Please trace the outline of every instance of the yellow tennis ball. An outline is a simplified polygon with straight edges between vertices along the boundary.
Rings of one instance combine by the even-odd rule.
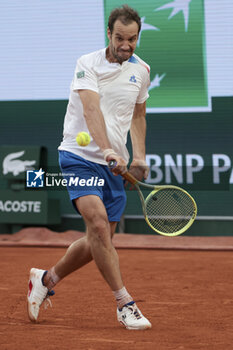
[[[78,144],[79,145],[83,147],[88,145],[90,142],[91,141],[90,136],[87,132],[82,132],[78,133],[76,137],[76,141]]]

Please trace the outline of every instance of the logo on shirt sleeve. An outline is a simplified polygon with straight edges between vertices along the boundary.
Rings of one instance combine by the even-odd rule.
[[[85,71],[79,71],[79,73],[78,71],[76,75],[78,79],[81,78],[83,78],[85,75]]]
[[[132,75],[129,80],[131,82],[136,83],[137,81],[135,75]]]

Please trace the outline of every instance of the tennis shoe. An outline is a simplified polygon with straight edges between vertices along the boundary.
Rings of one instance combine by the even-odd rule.
[[[39,269],[33,268],[30,270],[29,281],[29,287],[27,297],[27,306],[29,319],[33,322],[36,322],[39,314],[39,310],[41,305],[44,301],[46,301],[45,306],[46,309],[48,305],[52,306],[49,296],[52,296],[54,293],[54,291],[49,291],[47,287],[43,285],[42,280],[42,279],[46,272],[47,271]]]
[[[131,330],[144,330],[152,327],[151,323],[143,316],[141,312],[137,306],[135,302],[131,302],[127,304],[121,309],[117,309],[117,318],[120,323],[126,327],[126,329]]]

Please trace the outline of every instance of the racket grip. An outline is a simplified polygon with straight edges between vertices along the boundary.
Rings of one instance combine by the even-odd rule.
[[[126,180],[132,184],[135,185],[138,181],[135,177],[128,172],[125,173],[120,175]],[[116,168],[117,162],[114,160],[112,160],[108,162],[108,165],[109,169],[113,169],[115,166]]]
[[[138,181],[135,177],[128,172],[125,173],[121,175],[124,177],[125,181],[126,180],[132,184],[135,185]]]

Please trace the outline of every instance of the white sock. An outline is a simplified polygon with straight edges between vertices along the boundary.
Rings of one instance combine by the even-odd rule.
[[[124,287],[119,290],[115,291],[113,291],[113,293],[116,299],[117,303],[117,305],[118,309],[122,309],[123,306],[128,303],[132,301],[133,301],[133,299],[129,293],[127,291],[125,287]]]

